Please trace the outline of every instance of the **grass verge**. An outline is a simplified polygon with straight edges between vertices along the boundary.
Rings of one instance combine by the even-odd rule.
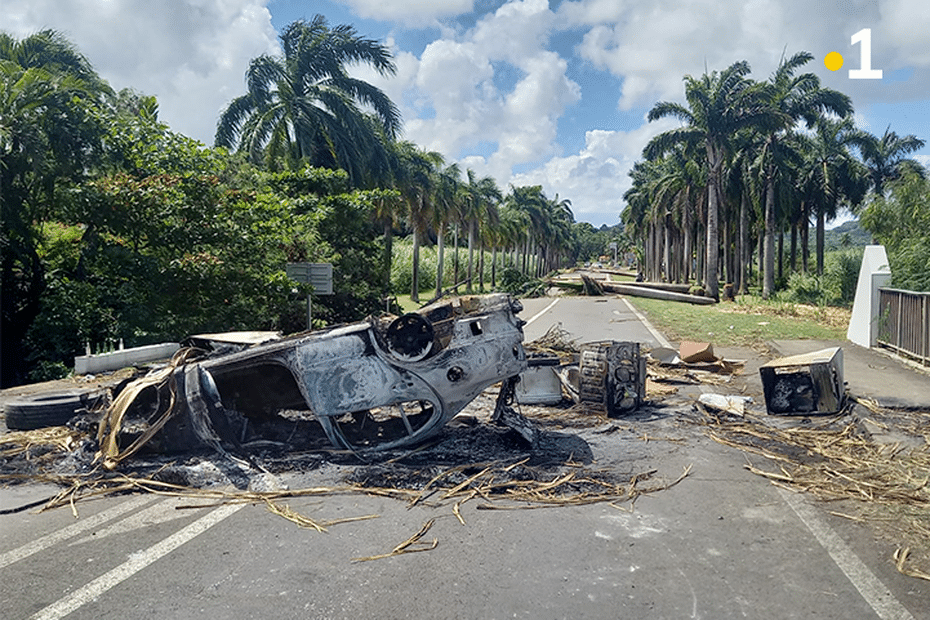
[[[692,340],[713,342],[717,346],[755,346],[774,339],[800,339],[845,340],[850,311],[844,309],[767,301],[751,296],[743,296],[736,301],[704,306],[642,298],[626,298],[639,310],[671,341]]]

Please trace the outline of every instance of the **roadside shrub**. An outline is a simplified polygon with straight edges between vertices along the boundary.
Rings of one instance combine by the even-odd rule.
[[[862,261],[863,251],[861,248],[841,251],[832,253],[826,263],[823,284],[826,305],[851,306],[854,300]]]
[[[889,259],[892,271],[892,283],[895,288],[920,292],[930,292],[930,271],[927,267],[930,263],[930,237],[915,240],[911,243],[904,245],[890,254]]]
[[[854,301],[863,251],[859,248],[829,253],[826,257],[823,277],[798,272],[790,274],[785,288],[775,296],[781,302],[849,307]]]
[[[821,279],[815,275],[797,272],[790,275],[785,289],[778,292],[776,296],[776,300],[791,303],[796,303],[817,305],[821,303],[822,297]]]
[[[71,369],[63,363],[59,362],[52,362],[44,360],[40,360],[31,370],[28,376],[28,382],[33,383],[51,381],[68,377],[71,373]]]

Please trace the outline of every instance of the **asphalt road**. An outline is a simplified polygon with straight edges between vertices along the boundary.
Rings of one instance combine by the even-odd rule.
[[[378,514],[376,519],[334,525],[325,533],[300,528],[257,505],[208,505],[147,494],[78,503],[79,519],[67,507],[40,514],[29,512],[0,516],[0,606],[3,618],[276,618],[575,618],[743,618],[930,619],[930,589],[922,582],[899,574],[891,563],[888,543],[873,538],[869,529],[831,515],[802,496],[776,487],[744,469],[745,455],[714,443],[678,417],[685,405],[674,405],[625,421],[621,430],[608,434],[580,428],[577,436],[589,446],[597,466],[628,472],[655,471],[654,480],[674,481],[688,465],[692,473],[675,487],[639,498],[634,506],[602,504],[534,510],[478,510],[473,502],[462,507],[463,526],[447,508],[413,507],[390,498],[350,495],[290,499],[290,507],[319,521]],[[558,322],[581,341],[608,339],[633,340],[656,346],[663,339],[639,321],[622,299],[527,300],[522,315],[528,342]],[[436,521],[423,540],[438,541],[435,550],[364,562],[352,559],[386,553],[432,518]],[[32,485],[0,490],[3,509],[47,496],[54,488]],[[283,476],[290,487],[313,484],[312,476]]]

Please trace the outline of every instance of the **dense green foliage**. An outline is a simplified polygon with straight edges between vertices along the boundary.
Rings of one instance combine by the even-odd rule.
[[[287,279],[283,268],[288,261],[331,262],[335,269],[334,295],[316,298],[314,317],[321,323],[359,319],[380,308],[380,229],[374,225],[374,205],[397,194],[384,190],[361,191],[351,188],[345,171],[291,166],[291,172],[270,173],[220,149],[209,149],[159,123],[156,99],[129,92],[113,93],[78,52],[57,33],[43,32],[21,41],[0,35],[0,147],[0,206],[2,210],[2,385],[58,377],[88,345],[92,351],[181,339],[193,333],[245,329],[295,331],[305,328],[305,287]]]
[[[851,307],[854,300],[863,253],[863,249],[859,247],[830,252],[826,256],[824,275],[798,272],[791,273],[784,288],[775,296],[778,300],[795,303]]]
[[[913,168],[905,171],[889,183],[889,190],[883,195],[873,197],[861,215],[861,223],[873,233],[878,242],[886,245],[892,272],[892,283],[895,287],[908,290],[930,292],[930,184],[922,170]]]

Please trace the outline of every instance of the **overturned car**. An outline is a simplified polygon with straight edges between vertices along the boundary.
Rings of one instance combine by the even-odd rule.
[[[521,321],[516,316],[523,306],[507,294],[451,298],[399,317],[384,317],[251,345],[221,344],[209,338],[193,339],[194,346],[180,350],[170,365],[126,386],[106,412],[99,426],[100,460],[109,468],[146,446],[161,452],[182,451],[202,444],[222,451],[237,444],[250,433],[250,424],[283,411],[302,413],[316,418],[332,445],[355,451],[391,449],[417,443],[434,434],[487,387],[519,375],[527,366]]]

